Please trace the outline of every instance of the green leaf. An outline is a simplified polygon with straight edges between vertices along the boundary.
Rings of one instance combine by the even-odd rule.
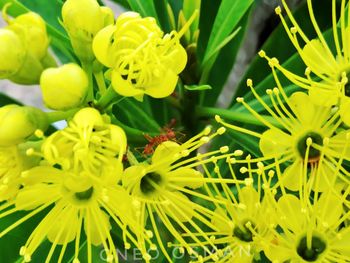
[[[200,94],[200,104],[202,105],[211,106],[215,104],[225,84],[230,73],[237,56],[240,47],[244,37],[250,15],[250,12],[247,12],[239,23],[240,27],[242,28],[237,34],[227,45],[222,48],[218,54],[217,58],[215,58],[215,62],[211,68],[208,74],[208,80],[202,83],[210,85],[213,89],[209,91],[205,91]],[[201,80],[203,82],[203,75]]]
[[[164,32],[170,32],[172,29],[167,9],[167,4],[168,4],[167,0],[158,0],[154,3],[157,14],[157,15],[159,19],[159,23]]]
[[[184,87],[186,90],[195,91],[208,90],[213,88],[209,85],[184,85]]]
[[[111,0],[114,2],[118,4],[127,10],[130,10],[131,8],[128,2],[128,0]]]
[[[154,17],[159,23],[159,21],[156,10],[154,4],[153,0],[127,0],[132,10],[137,12],[141,14],[141,16],[146,17],[150,17],[148,16]]]
[[[209,57],[213,56],[217,48],[231,33],[237,26],[253,2],[252,0],[240,1],[242,0],[223,0],[220,6],[217,14],[215,20],[210,36],[208,45],[205,52],[202,67],[205,67],[205,63],[209,62]]]

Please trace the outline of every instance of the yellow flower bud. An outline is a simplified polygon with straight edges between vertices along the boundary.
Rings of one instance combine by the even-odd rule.
[[[1,147],[14,145],[23,142],[27,138],[31,136],[38,129],[45,130],[48,126],[48,121],[45,113],[39,109],[32,107],[26,106],[22,106],[11,104],[0,108],[0,145]]]
[[[100,30],[107,25],[114,22],[113,11],[106,7],[100,7],[96,0],[67,0],[62,7],[62,17],[64,26],[70,37],[73,48],[78,57],[83,61],[92,61],[94,57],[91,46],[93,38],[97,33]]]
[[[3,12],[4,18],[9,25],[5,28],[0,30],[0,53],[3,63],[0,67],[0,78],[6,78],[16,83],[30,85],[39,83],[39,79],[43,69],[49,66],[56,66],[56,62],[48,52],[49,39],[47,35],[45,21],[38,15],[32,12],[21,15],[14,19],[11,19],[6,15],[6,6]]]
[[[161,98],[169,96],[174,90],[176,86],[178,78],[178,74],[185,68],[187,61],[187,53],[180,43],[178,33],[173,31],[169,34],[164,35],[154,19],[149,17],[143,18],[138,14],[134,12],[126,12],[119,16],[114,26],[112,25],[106,27],[99,32],[94,39],[93,44],[93,50],[98,60],[104,65],[113,69],[111,75],[112,85],[116,92],[124,96],[132,96],[141,101],[145,93],[155,98]]]
[[[79,67],[78,65],[71,63],[62,66],[58,68],[50,68],[45,70],[42,74],[40,79],[40,83],[42,91],[43,97],[44,102],[47,107],[56,110],[65,110],[73,108],[79,106],[84,100],[87,93],[88,87],[88,78],[84,70]]]
[[[10,21],[8,28],[18,34],[19,37],[23,39],[23,41],[26,45],[27,51],[32,55],[39,60],[41,60],[46,56],[49,44],[49,39],[47,34],[45,22],[38,14],[31,12],[21,15]]]
[[[0,65],[0,78],[8,78],[18,72],[24,62],[25,56],[26,51],[24,46],[19,37],[13,32],[7,29],[0,29],[0,58],[1,56]]]

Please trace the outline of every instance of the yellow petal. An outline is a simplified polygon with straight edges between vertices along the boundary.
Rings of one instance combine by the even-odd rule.
[[[350,132],[346,131],[342,131],[335,135],[330,138],[329,143],[329,148],[333,150],[341,156],[346,160],[350,160],[350,140],[348,140],[348,143],[346,143],[347,139],[347,134]]]
[[[332,164],[328,163],[329,164],[324,163],[319,165],[318,169],[313,172],[310,177],[310,181],[312,178],[313,182],[312,189],[316,191],[321,192],[327,191],[330,187],[333,187],[333,183],[337,172],[335,167],[333,168],[328,166],[332,166]]]
[[[195,212],[193,203],[190,201],[188,197],[183,194],[179,192],[173,192],[167,196],[170,202],[163,205],[166,214],[167,214],[175,220],[175,221],[188,222],[192,217]]]
[[[284,187],[285,187],[290,190],[294,191],[298,191],[300,188],[301,178],[303,178],[303,167],[302,162],[301,160],[297,160],[287,167],[283,173],[282,178]]]
[[[17,210],[30,210],[45,204],[53,203],[57,198],[60,194],[60,186],[56,185],[41,184],[38,184],[23,188],[19,192],[16,198],[15,203]]]
[[[252,216],[255,211],[256,211],[257,207],[257,206],[260,202],[260,200],[258,192],[252,187],[243,187],[239,193],[239,202],[245,205],[246,207],[246,214]]]
[[[300,200],[295,196],[291,194],[284,194],[278,201],[278,214],[280,218],[279,223],[280,224],[286,227],[294,232],[298,232],[303,230],[305,226],[304,223],[305,219],[303,214],[302,213],[302,209]]]
[[[96,36],[94,38],[92,45],[93,51],[96,57],[101,63],[110,68],[113,67],[113,62],[111,58],[111,42],[113,38],[113,35],[116,29],[116,26],[110,25],[109,25],[98,32]]]
[[[155,98],[163,98],[168,96],[172,94],[175,90],[178,79],[178,75],[171,70],[169,69],[164,73],[166,74],[153,83],[148,87],[146,87],[145,94],[147,94]]]
[[[106,240],[108,235],[109,235],[109,231],[111,228],[111,226],[109,222],[109,217],[102,211],[97,207],[93,212],[91,208],[90,210],[86,216],[85,215],[84,226],[85,232],[87,236],[90,236],[91,243],[96,246],[101,245],[102,241]]]
[[[228,217],[226,211],[222,208],[221,207],[217,207],[214,212],[214,214],[212,218],[211,217],[211,222],[216,228],[217,226],[217,230],[224,233],[233,233],[233,226],[232,222]]]
[[[75,238],[77,230],[78,232],[79,222],[78,217],[77,210],[75,210],[70,209],[64,211],[66,212],[62,212],[55,218],[55,222],[49,226],[50,228],[49,233],[48,231],[47,237],[50,241],[52,244],[55,240],[58,244],[64,244],[73,241]],[[49,213],[55,213],[54,209]]]
[[[336,224],[340,218],[343,212],[343,207],[342,200],[341,200],[331,192],[327,192],[322,195],[318,201],[314,206],[314,210],[320,223],[321,227],[324,226],[326,232],[327,226],[331,227],[336,225]]]
[[[287,149],[291,147],[291,136],[285,133],[278,129],[269,129],[263,133],[261,138],[259,142],[259,146],[261,151],[264,156],[272,156],[270,155],[278,156],[282,155]]]
[[[350,98],[345,96],[343,97],[342,97],[340,101],[339,112],[342,120],[346,125],[350,126],[350,113],[349,115],[350,109]]]
[[[289,99],[295,113],[302,124],[308,124],[308,125],[314,121],[316,112],[315,111],[315,107],[311,102],[310,98],[309,97],[306,93],[300,92],[296,92],[291,95]]]
[[[135,88],[129,81],[123,79],[118,71],[114,70],[112,72],[112,85],[115,91],[119,94],[123,96],[130,97],[135,96],[139,96],[146,92],[144,90]]]
[[[339,96],[339,92],[338,92],[334,89],[331,90],[327,89],[323,89],[320,87],[315,86],[310,88],[308,93],[310,98],[311,102],[316,105],[326,106],[327,107],[337,104]]]
[[[203,175],[199,172],[194,169],[183,167],[181,167],[173,171],[167,173],[167,176],[170,182],[174,177],[175,181],[173,183],[179,186],[184,187],[188,187],[194,189],[201,187],[204,183]],[[181,181],[176,181],[176,179],[181,179]]]
[[[269,242],[269,244],[263,244],[267,247],[264,250],[265,254],[269,260],[270,259],[273,262],[287,262],[292,258],[295,256],[295,251],[291,249],[284,245],[285,241],[281,238],[278,236]],[[289,242],[292,244],[293,240]]]
[[[152,157],[152,164],[159,163],[169,164],[174,161],[174,154],[180,150],[180,145],[172,141],[166,141],[157,146]]]
[[[304,46],[302,53],[303,59],[305,62],[307,66],[309,66],[312,71],[315,71],[320,74],[321,73],[332,74],[335,70],[337,68],[337,64],[333,64],[331,63],[335,60],[333,56],[327,52],[327,48],[322,45],[321,41],[317,39],[313,39],[308,43]]]
[[[124,172],[122,176],[122,185],[126,188],[138,182],[139,185],[140,183],[140,181],[143,175],[145,175],[147,166],[143,165],[133,165],[135,166],[131,166],[124,170]]]

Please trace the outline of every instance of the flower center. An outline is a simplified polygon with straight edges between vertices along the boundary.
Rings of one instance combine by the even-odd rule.
[[[140,184],[140,188],[143,194],[147,195],[152,193],[156,190],[155,185],[155,184],[158,185],[161,183],[162,179],[160,174],[153,172],[145,175],[141,180]]]
[[[234,230],[233,231],[233,235],[235,236],[240,240],[244,242],[249,242],[253,241],[253,234],[250,229],[245,225],[250,222],[252,228],[254,228],[254,224],[251,223],[252,222],[248,220],[243,223],[243,224],[239,226],[235,226]]]
[[[344,90],[345,96],[350,97],[350,84],[348,83],[347,83],[344,88]]]
[[[306,158],[305,157],[307,149],[307,139],[310,138],[312,139],[313,143],[320,145],[323,145],[323,140],[322,136],[317,133],[313,132],[309,132],[303,136],[298,142],[297,144],[297,148],[299,153],[302,158]],[[310,147],[308,156],[310,160],[311,159],[314,159],[319,157],[320,156],[320,152],[319,150],[312,147]]]
[[[305,235],[299,242],[299,243],[297,247],[297,251],[298,255],[306,261],[311,262],[316,261],[321,254],[325,251],[326,247],[326,243],[320,238],[316,236],[312,236],[311,242],[311,246],[310,249],[307,245],[307,239]]]
[[[91,197],[93,193],[93,187],[90,187],[90,188],[86,190],[81,192],[77,192],[74,194],[77,199],[82,201],[89,200]]]

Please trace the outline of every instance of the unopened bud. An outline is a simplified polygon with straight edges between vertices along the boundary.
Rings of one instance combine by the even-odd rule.
[[[79,106],[84,100],[88,90],[88,78],[84,70],[77,65],[72,63],[71,64],[67,64],[58,68],[50,68],[45,70],[42,74],[40,79],[40,83],[42,91],[44,103],[48,108],[56,110],[65,110],[73,108]]]
[[[17,144],[23,142],[27,138],[34,134],[37,129],[45,130],[48,125],[48,121],[45,113],[39,109],[32,107],[24,106],[20,106],[12,104],[0,108],[0,146],[9,146]]]
[[[92,49],[92,41],[97,32],[109,24],[114,22],[113,12],[106,7],[101,8],[96,0],[67,0],[62,7],[62,17],[64,26],[70,37],[73,48],[80,60],[87,62],[91,62],[95,58]]]

